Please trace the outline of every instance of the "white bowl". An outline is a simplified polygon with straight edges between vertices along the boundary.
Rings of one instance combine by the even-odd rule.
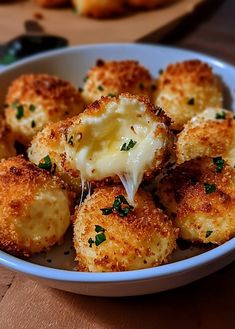
[[[210,274],[235,260],[235,238],[211,250],[194,248],[185,251],[179,250],[174,253],[172,263],[148,269],[125,272],[109,273],[84,273],[61,269],[62,268],[71,268],[72,254],[69,258],[63,253],[70,248],[71,240],[68,233],[66,242],[63,246],[54,248],[46,255],[40,255],[32,258],[27,261],[14,257],[0,250],[0,264],[13,270],[21,272],[42,281],[52,287],[81,294],[99,296],[125,296],[138,295],[158,292],[178,287],[186,284]],[[210,64],[213,68],[214,72],[220,76],[225,86],[226,106],[231,109],[235,110],[235,97],[234,93],[235,71],[233,66],[214,58],[193,52],[169,47],[134,44],[107,44],[105,45],[92,45],[65,49],[42,54],[20,62],[5,69],[0,75],[0,104],[4,102],[5,93],[10,82],[21,74],[26,73],[45,73],[54,74],[71,81],[78,86],[82,86],[87,71],[95,62],[98,58],[119,60],[124,59],[137,59],[150,70],[153,76],[157,76],[160,69],[164,68],[167,64],[188,59],[200,59]],[[48,263],[48,258],[53,261]]]

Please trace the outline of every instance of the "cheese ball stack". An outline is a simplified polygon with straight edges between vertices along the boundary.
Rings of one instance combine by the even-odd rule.
[[[67,229],[70,223],[70,207],[71,203],[70,196],[65,187],[57,178],[51,176],[46,170],[40,169],[35,165],[27,161],[20,157],[14,157],[0,162],[0,210],[1,214],[0,221],[0,249],[15,255],[22,256],[30,256],[45,250],[61,240]]]
[[[167,262],[170,255],[176,246],[177,230],[173,227],[172,223],[164,213],[160,209],[156,208],[149,194],[141,190],[139,190],[135,197],[135,207],[130,206],[127,201],[127,196],[122,186],[99,188],[91,196],[86,198],[83,204],[76,210],[74,218],[74,245],[76,252],[76,259],[78,262],[78,270],[82,271],[99,272],[105,272],[124,271],[141,269],[159,265]]]
[[[14,137],[10,128],[6,123],[5,119],[2,117],[0,117],[0,159],[7,158],[16,155],[16,151],[14,147]]]
[[[170,64],[160,76],[157,81],[157,90],[154,99],[155,105],[162,107],[166,113],[172,120],[172,129],[179,131],[182,129],[184,124],[194,116],[201,112],[208,107],[217,107],[222,108],[223,104],[223,100],[222,89],[217,76],[213,74],[211,67],[209,65],[198,60],[190,60],[188,61],[181,62],[174,64]]]
[[[147,179],[162,168],[169,154],[172,147],[172,137],[167,126],[169,121],[162,111],[153,107],[148,98],[135,96],[128,94],[123,94],[118,97],[111,98],[105,97],[89,106],[82,114],[66,121],[50,125],[35,137],[28,151],[28,156],[31,161],[37,164],[48,154],[57,167],[61,174],[68,173],[75,176],[80,176],[83,182],[91,182],[97,185],[102,185],[111,182],[122,182],[127,191],[130,203],[133,201],[133,197],[143,179]]]
[[[104,18],[114,16],[123,13],[125,0],[98,0],[100,1],[94,0],[72,0],[72,2],[78,13],[85,16],[91,16],[97,18]]]
[[[84,89],[82,94],[86,103],[89,104],[99,99],[103,96],[108,96],[112,97],[117,96],[122,93],[126,93],[127,92],[134,95],[146,95],[150,97],[152,92],[152,79],[150,74],[148,70],[137,62],[132,60],[120,61],[111,61],[97,60],[96,65],[90,69],[85,79]]]
[[[174,220],[175,224],[180,230],[180,237],[186,240],[198,243],[206,243],[221,244],[235,236],[235,170],[227,164],[222,157],[216,157],[214,158],[205,158],[189,161],[177,167],[167,176],[161,180],[156,189],[156,193],[161,202],[165,207],[168,213]]]
[[[14,133],[18,141],[27,146],[35,134],[46,126],[50,122],[55,122],[80,113],[85,108],[79,91],[68,82],[57,77],[44,74],[27,74],[19,77],[18,79],[14,80],[8,90],[5,103],[7,104],[5,111],[6,120]]]

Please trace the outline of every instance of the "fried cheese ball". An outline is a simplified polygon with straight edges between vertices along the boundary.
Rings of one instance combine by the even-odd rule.
[[[65,81],[57,77],[44,74],[28,74],[21,76],[12,82],[6,97],[6,104],[8,105],[5,110],[6,120],[19,141],[27,146],[35,134],[48,124],[50,122],[55,122],[78,114],[85,108],[79,91],[67,81]]]
[[[175,224],[180,230],[180,237],[193,242],[206,243],[221,244],[235,236],[235,170],[225,162],[221,156],[214,158],[205,158],[189,161],[177,167],[167,176],[161,181],[157,187],[156,192],[161,202],[165,207],[170,215],[174,218]]]
[[[5,119],[2,117],[0,117],[0,159],[7,158],[16,155],[16,151],[14,147],[14,137],[9,127],[10,126],[7,126]]]
[[[232,140],[229,146],[226,150],[223,155],[223,157],[227,162],[229,165],[235,168],[235,122],[233,119],[232,128]]]
[[[150,195],[146,192],[139,190],[135,197],[135,208],[131,207],[127,202],[126,195],[124,188],[119,186],[96,189],[92,196],[86,198],[83,204],[76,210],[74,218],[74,245],[76,252],[76,259],[78,262],[78,270],[82,271],[97,272],[105,272],[124,271],[141,269],[156,266],[167,262],[169,256],[176,247],[176,240],[178,232],[173,226],[171,221],[160,209],[156,208]]]
[[[99,185],[109,181],[122,181],[128,193],[129,201],[132,201],[135,194],[143,178],[147,178],[162,167],[172,146],[172,137],[167,126],[169,121],[162,111],[157,109],[150,103],[149,99],[142,96],[135,96],[128,94],[123,94],[118,97],[104,97],[100,100],[93,103],[82,113],[79,116],[54,124],[48,126],[34,138],[28,152],[29,159],[37,165],[47,154],[56,165],[60,174],[68,173],[72,176],[81,177],[83,182],[88,181]]]
[[[20,157],[14,157],[0,162],[0,210],[1,214],[0,219],[0,249],[14,255],[23,256],[29,256],[47,249],[61,240],[70,223],[70,197],[63,184],[56,178],[51,176],[46,170],[40,169],[36,166]]]
[[[78,13],[85,16],[91,16],[97,18],[105,18],[123,13],[125,0],[98,0],[100,1],[94,0],[72,0],[72,2]]]
[[[48,8],[52,7],[56,7],[67,4],[68,2],[69,4],[69,0],[35,0],[40,6],[44,7],[48,7]]]
[[[223,97],[221,87],[218,78],[214,75],[210,66],[209,65],[198,60],[190,60],[174,64],[170,64],[160,76],[157,82],[157,90],[154,97],[155,105],[162,107],[166,113],[172,120],[172,129],[179,131],[182,129],[184,124],[194,116],[201,112],[208,107],[217,107],[221,108],[223,105]]]
[[[86,77],[82,95],[86,103],[89,104],[99,99],[103,96],[116,96],[122,93],[126,93],[127,92],[136,95],[146,95],[151,96],[152,88],[152,79],[150,74],[148,70],[144,67],[140,65],[138,61],[131,60],[115,61],[109,61],[97,60],[96,65],[90,69]]]
[[[232,143],[233,133],[233,113],[223,109],[215,108],[207,108],[206,110],[194,117],[184,125],[184,129],[178,134],[175,146],[177,163],[180,164],[186,161],[200,157],[214,157],[223,155]]]
[[[145,8],[149,9],[169,4],[170,1],[171,3],[171,0],[127,0],[127,3],[132,6],[138,8]]]

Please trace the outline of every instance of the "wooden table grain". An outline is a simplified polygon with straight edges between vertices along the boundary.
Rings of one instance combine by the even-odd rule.
[[[218,272],[194,283],[174,290],[148,296],[125,298],[98,298],[81,296],[48,288],[30,279],[0,267],[0,329],[20,329],[59,328],[126,329],[146,329],[150,328],[165,329],[179,328],[186,329],[234,329],[235,264],[231,264]],[[235,0],[220,1],[214,0],[183,21],[175,31],[161,41],[164,44],[172,45],[200,51],[223,59],[235,65],[235,22],[234,18],[235,8]],[[155,44],[154,33],[139,40]]]

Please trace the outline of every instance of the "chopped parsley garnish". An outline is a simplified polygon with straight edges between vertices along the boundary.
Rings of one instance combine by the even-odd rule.
[[[127,145],[127,143],[125,143],[122,145],[120,150],[123,151],[128,151],[132,148],[134,147],[137,142],[132,140],[132,138]]]
[[[213,183],[214,184],[204,183],[205,190],[206,194],[208,194],[212,193],[216,191],[216,185]]]
[[[95,245],[98,246],[105,241],[106,241],[106,237],[104,233],[100,233],[96,235],[95,238]]]
[[[192,96],[192,98],[190,98],[187,102],[188,105],[194,105],[195,104],[195,100]]]
[[[11,106],[14,107],[16,110],[16,117],[19,121],[24,115],[24,109],[23,105],[19,104],[20,105],[14,104]]]
[[[217,173],[221,173],[224,166],[225,161],[224,160],[221,156],[219,157],[213,158],[213,162],[217,167],[216,166],[216,171]]]
[[[71,135],[68,141],[68,144],[72,146],[74,145],[73,139],[73,135],[72,137]]]
[[[102,232],[103,234],[105,231],[105,230],[102,226],[98,225],[95,225],[95,231],[98,233]]]
[[[36,110],[36,106],[34,104],[30,104],[29,107],[29,111],[34,112]]]
[[[97,247],[98,246],[105,241],[106,241],[105,229],[103,227],[99,225],[95,225],[95,232],[98,233],[95,237],[95,240],[94,240],[91,238],[88,239],[88,242],[90,249],[94,243]]]
[[[110,93],[106,96],[111,97],[116,97],[116,95],[112,93]]]
[[[35,121],[33,120],[31,123],[31,126],[33,129],[36,125]]]
[[[89,238],[88,241],[89,246],[91,249],[92,245],[93,244],[95,243],[93,239],[91,238]]]
[[[209,230],[207,231],[206,232],[206,238],[207,238],[214,232],[210,230]]]
[[[142,83],[139,84],[139,89],[143,90],[144,88],[144,84]]]
[[[216,114],[215,118],[218,119],[226,119],[226,113],[227,112],[223,111],[220,113],[216,113]]]
[[[48,171],[50,171],[52,167],[51,159],[50,158],[48,154],[47,156],[42,159],[39,163],[38,167],[42,169],[44,169]]]
[[[163,72],[163,69],[159,69],[158,74],[159,72],[159,75],[163,74],[164,70]]]
[[[112,213],[116,213],[121,217],[126,217],[129,213],[130,211],[134,209],[134,207],[130,205],[126,199],[123,195],[118,195],[120,196],[116,196],[114,201],[112,207],[105,208],[99,209],[101,210],[103,215],[108,215]],[[123,206],[124,204],[124,208]]]
[[[104,87],[100,85],[96,88],[100,91],[104,91]]]

